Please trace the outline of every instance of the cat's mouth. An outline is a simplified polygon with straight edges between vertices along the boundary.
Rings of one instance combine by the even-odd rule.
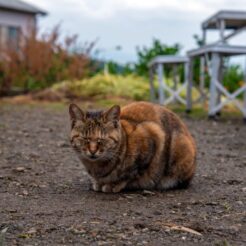
[[[94,160],[98,158],[98,156],[92,155],[90,156],[89,157],[89,158]]]
[[[101,157],[99,156],[94,154],[92,155],[87,155],[86,157],[90,160],[95,161],[99,159]]]

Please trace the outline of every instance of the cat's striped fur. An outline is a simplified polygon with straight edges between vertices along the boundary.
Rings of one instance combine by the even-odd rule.
[[[72,127],[71,134],[71,143],[92,179],[93,183],[93,189],[97,191],[110,192],[119,192],[124,189],[158,189],[163,190],[173,188],[179,188],[186,187],[190,182],[195,172],[196,160],[196,148],[195,143],[189,132],[183,122],[175,114],[164,107],[159,105],[146,102],[136,102],[123,107],[121,110],[119,106],[114,106],[107,111],[85,112],[80,109],[77,105],[71,104],[69,109]]]

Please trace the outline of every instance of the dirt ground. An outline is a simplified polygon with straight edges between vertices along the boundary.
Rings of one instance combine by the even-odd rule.
[[[198,144],[198,165],[196,174],[191,186],[187,189],[164,192],[152,192],[144,191],[115,194],[104,194],[91,191],[89,181],[83,168],[71,148],[68,141],[69,129],[68,115],[65,108],[61,109],[38,106],[5,105],[0,107],[0,245],[156,245],[246,245],[246,127],[241,120],[228,120],[213,122],[206,119],[185,119]]]

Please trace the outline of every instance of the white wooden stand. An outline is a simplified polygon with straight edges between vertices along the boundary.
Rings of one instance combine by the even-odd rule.
[[[221,67],[222,61],[224,57],[229,57],[237,55],[246,55],[246,46],[234,46],[223,44],[216,44],[212,45],[209,45],[187,52],[190,60],[190,64],[192,64],[194,57],[203,57],[204,61],[206,57],[211,57],[211,59],[206,61],[209,68],[210,79],[209,94],[209,116],[214,117],[225,105],[229,103],[233,103],[242,113],[244,118],[246,119],[246,80],[241,87],[232,93],[228,92],[228,91],[223,85],[221,78]],[[188,88],[187,99],[187,109],[189,112],[192,108],[192,100],[191,96],[192,82],[192,77],[193,67],[190,67],[190,76]],[[241,94],[243,94],[243,104],[236,98]],[[221,96],[223,93],[225,100],[221,101]]]
[[[186,101],[180,96],[181,91],[187,88],[188,82],[188,58],[179,56],[169,55],[164,55],[162,56],[158,56],[153,59],[149,64],[150,78],[150,88],[151,100],[155,102],[166,105],[172,102],[178,102],[186,105]],[[169,87],[166,82],[165,69],[165,65],[171,65],[173,68],[173,78],[174,84],[173,89]],[[179,89],[178,87],[178,65],[184,65],[184,81]],[[156,95],[153,82],[155,73],[157,74],[158,80],[158,97]]]

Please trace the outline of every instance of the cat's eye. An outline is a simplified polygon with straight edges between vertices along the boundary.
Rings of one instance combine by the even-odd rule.
[[[90,139],[88,138],[83,138],[83,139],[86,143],[90,143]]]
[[[100,144],[102,143],[102,139],[97,139],[97,143]]]

